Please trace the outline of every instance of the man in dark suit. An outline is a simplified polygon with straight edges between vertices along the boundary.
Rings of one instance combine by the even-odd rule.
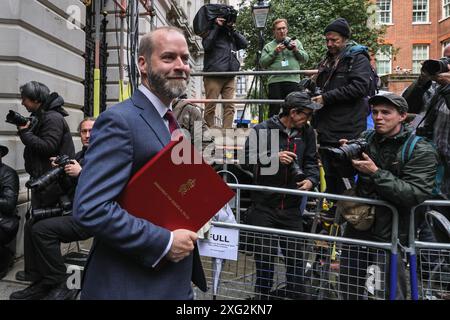
[[[190,72],[188,46],[183,34],[179,29],[171,27],[163,27],[150,32],[142,38],[139,49],[138,65],[142,76],[142,84],[130,99],[112,107],[100,115],[94,126],[90,146],[85,156],[85,161],[75,196],[74,216],[79,223],[93,234],[95,239],[85,272],[81,295],[81,299],[193,299],[191,280],[206,291],[203,270],[199,265],[198,254],[194,247],[197,236],[195,232],[182,229],[171,231],[145,220],[137,218],[122,208],[117,200],[132,176],[170,141],[172,129],[177,126],[170,109],[171,101],[185,92]]]

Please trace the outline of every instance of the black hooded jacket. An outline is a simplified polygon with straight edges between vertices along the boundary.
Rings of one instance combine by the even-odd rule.
[[[19,179],[16,171],[7,165],[3,164],[0,159],[0,216],[12,216],[16,211],[16,207],[18,198],[19,188]]]
[[[69,115],[62,107],[64,100],[56,93],[52,93],[36,112],[31,115],[37,118],[36,125],[19,131],[19,135],[21,140],[25,146],[24,152],[25,170],[33,178],[37,178],[46,172],[51,169],[50,157],[61,155],[67,155],[72,158],[75,154],[74,145],[68,124],[64,118]]]
[[[203,72],[215,72],[238,71],[240,68],[240,63],[237,57],[237,50],[244,49],[247,47],[248,43],[244,36],[238,32],[234,30],[214,24],[208,35],[201,41],[205,52]]]
[[[313,128],[307,124],[299,130],[294,128],[289,132],[281,122],[278,115],[269,119],[254,127],[246,141],[245,146],[245,159],[246,163],[244,167],[254,173],[254,184],[259,185],[291,189],[298,189],[294,178],[292,166],[279,163],[278,151],[291,151],[297,154],[297,162],[308,180],[312,182],[314,186],[318,184],[319,180],[319,172],[316,149],[316,143],[315,134]],[[252,199],[255,203],[263,205],[267,207],[285,209],[298,208],[301,201],[301,197],[269,192],[252,192]],[[274,149],[272,154],[272,145],[271,136],[278,139],[279,147]],[[273,167],[275,163],[279,165],[278,170],[273,173],[269,172],[272,165]],[[266,139],[267,145],[263,143],[262,139]],[[267,169],[266,173],[262,172]]]
[[[368,105],[368,98],[371,81],[372,71],[369,58],[363,46],[359,46],[351,41],[338,58],[339,59],[335,67],[330,55],[319,64],[319,72],[316,81],[317,86],[321,88],[324,102],[324,107],[316,112],[314,119],[314,125],[317,130],[319,143],[322,145],[336,145],[340,139],[356,139],[366,128],[366,119],[369,112]]]

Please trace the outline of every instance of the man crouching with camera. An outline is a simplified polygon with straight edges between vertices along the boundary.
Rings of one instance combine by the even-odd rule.
[[[319,172],[316,149],[315,135],[311,126],[307,123],[314,111],[322,107],[311,101],[309,93],[296,91],[287,95],[281,113],[259,124],[253,128],[246,141],[245,146],[246,163],[245,167],[254,173],[254,183],[258,185],[306,191],[313,189],[319,182]],[[266,300],[276,298],[302,299],[304,291],[304,276],[302,251],[300,242],[280,240],[280,247],[285,257],[286,269],[286,287],[282,290],[272,291],[275,264],[274,260],[277,255],[278,238],[264,237],[255,237],[255,250],[256,278],[255,289],[256,299]],[[247,223],[258,226],[295,231],[303,231],[300,207],[302,201],[302,197],[269,192],[251,192],[252,204]]]
[[[370,198],[374,198],[392,203],[397,208],[399,215],[399,239],[404,245],[407,240],[410,212],[411,208],[432,197],[438,160],[437,155],[433,148],[425,139],[415,138],[414,134],[403,124],[407,116],[408,105],[405,99],[393,93],[389,93],[382,95],[375,95],[368,101],[372,108],[375,130],[363,132],[362,138],[366,140],[365,150],[360,150],[358,159],[347,159],[359,173],[355,192],[357,196]],[[365,248],[355,245],[350,245],[342,251],[341,260],[340,291],[344,293],[344,299],[364,299],[365,293],[369,295],[368,299],[377,298],[385,299],[390,296],[379,297],[374,289],[381,288],[368,288],[371,270],[378,270],[380,278],[388,274],[389,259],[375,249]],[[371,223],[361,223],[347,218],[347,223],[344,233],[344,237],[371,241],[386,242],[391,242],[392,214],[387,207],[376,206]],[[406,291],[405,268],[399,253],[397,261],[398,274],[396,299],[406,299]],[[381,279],[386,286],[385,290],[389,295],[388,289],[389,279]],[[342,210],[344,217],[349,207]],[[346,144],[346,140],[341,140],[340,143]],[[338,213],[340,206],[342,202],[338,204]],[[351,144],[347,144],[347,151]],[[358,146],[365,145],[360,142]]]
[[[15,300],[34,300],[38,299],[55,300],[67,300],[76,298],[78,290],[68,289],[66,282],[67,278],[66,269],[61,252],[61,242],[66,243],[88,239],[90,235],[75,222],[71,214],[73,197],[79,174],[81,173],[84,155],[89,143],[90,133],[94,124],[95,118],[85,118],[79,125],[79,131],[83,147],[81,151],[77,153],[73,159],[67,156],[60,156],[52,159],[53,168],[39,178],[30,180],[26,185],[31,188],[39,190],[44,189],[55,181],[66,191],[60,198],[58,205],[52,208],[44,208],[32,209],[31,218],[27,223],[25,229],[25,274],[21,274],[23,279],[32,281],[31,285],[25,289],[11,294],[10,299]]]

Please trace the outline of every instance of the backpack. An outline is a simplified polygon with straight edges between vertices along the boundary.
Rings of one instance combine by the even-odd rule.
[[[356,55],[360,53],[362,53],[369,61],[370,63],[370,57],[368,51],[368,47],[363,45],[355,44],[347,50],[346,54],[343,56],[350,56],[349,67],[347,72],[351,72],[353,66],[353,62]],[[369,87],[368,96],[370,97],[376,95],[379,91],[379,87],[380,79],[375,69],[371,66],[370,68],[371,70]]]
[[[412,155],[414,149],[416,145],[420,140],[424,139],[424,137],[413,134],[412,133],[404,143],[402,147],[400,162],[399,175],[403,167],[410,159]],[[444,175],[444,168],[442,164],[439,164],[437,168],[435,179],[435,184],[434,188],[432,192],[433,195],[439,195],[441,192],[440,187],[442,183]],[[366,139],[369,144],[373,138],[374,134],[375,134],[375,130],[371,130],[368,134]],[[434,149],[434,146],[431,142],[431,144]]]

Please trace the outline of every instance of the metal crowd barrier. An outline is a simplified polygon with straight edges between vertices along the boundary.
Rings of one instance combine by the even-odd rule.
[[[440,201],[427,201],[411,209],[409,237],[409,247],[407,249],[410,265],[410,281],[411,297],[413,300],[426,299],[450,299],[450,243],[424,242],[416,240],[416,235],[415,218],[417,214],[417,209],[423,207],[431,206],[436,207],[450,207],[450,201],[438,200]]]
[[[397,261],[398,250],[397,246],[398,214],[396,208],[384,201],[314,192],[250,185],[228,184],[232,189],[262,192],[271,192],[322,199],[343,200],[388,207],[392,213],[392,242],[385,243],[359,240],[333,236],[260,227],[246,224],[235,224],[216,222],[211,223],[215,226],[239,230],[239,249],[237,261],[217,259],[218,258],[201,257],[208,283],[209,289],[206,293],[195,290],[197,300],[212,299],[326,299],[395,299],[397,280],[397,265],[388,261]],[[261,263],[259,280],[265,282],[273,273],[273,284],[263,293],[255,294],[255,288],[257,271],[255,263]]]

